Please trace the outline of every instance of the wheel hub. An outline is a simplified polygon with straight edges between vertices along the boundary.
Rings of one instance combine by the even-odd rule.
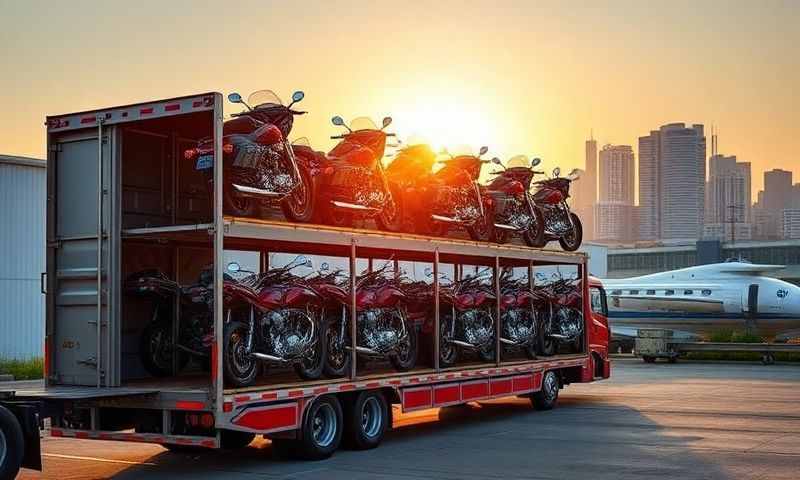
[[[321,447],[327,447],[333,443],[336,431],[336,416],[332,407],[327,404],[322,404],[316,411],[312,420],[312,433],[315,443]]]

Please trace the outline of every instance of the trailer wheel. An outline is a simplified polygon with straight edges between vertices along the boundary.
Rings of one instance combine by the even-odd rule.
[[[328,395],[317,398],[308,408],[301,427],[301,439],[299,444],[301,457],[308,460],[320,460],[330,457],[340,445],[342,436],[343,424],[343,415],[340,403],[336,397]]]
[[[546,371],[543,378],[541,389],[531,395],[531,401],[534,407],[538,410],[549,410],[555,407],[558,399],[560,384],[559,378],[555,371]]]
[[[348,447],[358,450],[365,450],[377,447],[381,442],[388,427],[389,417],[388,405],[384,396],[379,391],[362,391],[357,396],[354,403],[344,410],[344,428],[345,442]]]
[[[8,410],[0,405],[0,479],[11,479],[15,478],[20,468],[22,462],[24,451],[24,438],[22,429],[16,417]]]

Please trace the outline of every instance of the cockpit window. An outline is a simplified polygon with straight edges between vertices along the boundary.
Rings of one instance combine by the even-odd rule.
[[[712,292],[710,289],[703,289],[701,293],[702,293],[703,296],[710,296]]]
[[[687,290],[684,290],[684,295],[693,295],[693,290],[689,289],[685,289]]]
[[[671,289],[667,289],[669,290],[665,290],[665,295],[670,296],[675,294],[675,290]]]
[[[590,296],[591,308],[593,312],[603,315],[607,317],[608,315],[607,304],[606,300],[605,295],[602,289],[595,287],[590,287]]]

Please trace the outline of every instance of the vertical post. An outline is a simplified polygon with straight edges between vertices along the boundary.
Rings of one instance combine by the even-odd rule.
[[[401,275],[400,274],[399,261],[396,257],[393,259],[393,263],[394,275],[395,280],[399,279]]]
[[[214,273],[213,302],[214,347],[212,351],[212,380],[215,392],[214,400],[216,413],[215,418],[218,427],[220,424],[223,410],[224,392],[223,357],[224,353],[223,322],[223,272],[224,222],[222,196],[223,189],[222,144],[223,108],[221,94],[214,94],[213,125],[214,152],[213,171],[213,218],[214,222],[213,233],[213,244],[214,260],[213,269]]]
[[[500,304],[501,306],[500,281],[500,261],[498,256],[495,256],[494,271],[494,288],[496,300],[495,305],[496,318],[495,329],[495,341],[496,345],[495,358],[496,366],[500,367],[501,359],[501,311]]]
[[[177,290],[176,288],[173,304],[173,314],[171,324],[172,361],[171,363],[172,375],[178,375],[179,365],[178,359],[181,354],[176,347],[178,343],[180,327],[180,287],[179,268],[180,262],[178,246],[174,246],[174,253],[173,272],[176,283]]]
[[[439,273],[439,250],[437,246],[434,250],[433,275],[434,318],[433,338],[434,364],[434,368],[437,373],[440,372],[440,334],[440,296]]]
[[[104,172],[103,163],[103,128],[104,118],[98,115],[96,119],[98,127],[98,158],[97,169],[98,173],[97,188],[97,221],[96,290],[96,300],[97,304],[96,321],[96,365],[97,387],[102,387],[102,289],[103,285],[102,276],[103,224],[103,200],[104,196],[103,179]]]
[[[351,241],[350,258],[350,294],[351,298],[350,319],[351,353],[351,369],[350,376],[351,380],[355,380],[357,373],[357,354],[356,350],[357,340],[357,320],[356,291],[357,276],[356,265],[356,242],[354,237]]]

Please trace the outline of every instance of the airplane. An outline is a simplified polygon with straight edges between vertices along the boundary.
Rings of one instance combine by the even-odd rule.
[[[760,265],[738,260],[692,267],[624,279],[603,279],[602,283],[606,291],[612,338],[618,341],[629,341],[636,337],[638,328],[659,328],[673,331],[673,336],[687,340],[706,340],[715,331],[728,331],[751,332],[768,339],[783,341],[800,336],[800,286],[764,275],[786,267],[779,265]]]

